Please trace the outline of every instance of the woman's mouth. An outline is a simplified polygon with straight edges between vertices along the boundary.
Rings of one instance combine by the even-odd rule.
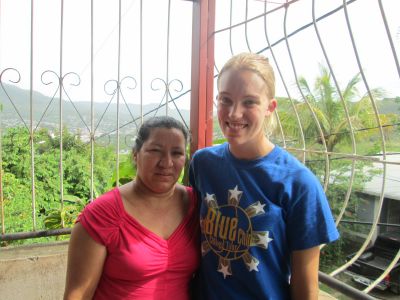
[[[243,123],[238,123],[226,122],[227,126],[231,129],[237,130],[245,128],[248,125]]]
[[[156,175],[161,176],[167,177],[172,175],[169,173],[156,173]]]

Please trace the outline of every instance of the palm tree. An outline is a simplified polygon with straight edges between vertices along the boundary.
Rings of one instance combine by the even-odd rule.
[[[375,127],[377,124],[370,98],[368,94],[364,95],[360,97],[358,92],[357,85],[361,80],[360,74],[357,74],[349,81],[344,89],[338,92],[333,83],[332,77],[327,67],[320,65],[320,75],[316,78],[313,91],[305,78],[301,76],[298,80],[299,86],[307,102],[303,101],[297,102],[294,107],[298,111],[302,124],[305,137],[310,138],[314,143],[323,144],[322,137],[326,141],[327,151],[332,152],[336,145],[351,138],[349,120],[353,130]],[[382,97],[383,93],[382,89],[372,89],[371,94],[373,99]],[[320,125],[324,137],[319,134],[318,128],[314,118],[311,115],[310,109],[312,109]],[[288,126],[290,133],[297,134],[294,126]],[[362,135],[371,134],[366,131],[356,135],[360,138]],[[349,118],[346,117],[346,108],[348,112]]]

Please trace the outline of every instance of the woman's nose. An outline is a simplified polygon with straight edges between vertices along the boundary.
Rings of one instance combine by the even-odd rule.
[[[242,114],[242,110],[240,104],[236,103],[237,104],[232,105],[229,112],[229,117],[234,118],[240,118]]]
[[[161,167],[166,168],[171,167],[173,164],[172,156],[168,153],[166,153],[162,155],[160,159],[159,164]]]

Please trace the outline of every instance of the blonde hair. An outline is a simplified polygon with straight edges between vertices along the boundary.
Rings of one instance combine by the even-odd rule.
[[[253,72],[257,74],[262,78],[266,85],[267,99],[271,100],[275,98],[275,77],[273,69],[269,62],[268,58],[256,53],[241,53],[231,57],[224,65],[220,71],[218,75],[217,82],[217,88],[219,88],[219,84],[221,75],[226,71],[231,69],[238,70],[248,70]],[[264,122],[264,128],[265,132],[268,137],[272,134],[276,127],[277,123],[276,118],[273,112],[269,117],[265,117]]]

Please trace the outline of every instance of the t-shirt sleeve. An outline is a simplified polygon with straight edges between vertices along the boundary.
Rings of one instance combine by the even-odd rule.
[[[119,212],[119,208],[117,204],[117,190],[113,190],[106,193],[87,205],[78,217],[76,222],[80,222],[91,237],[97,242],[107,247],[114,240],[118,237],[119,227],[121,217]]]
[[[189,184],[193,189],[195,199],[198,206],[200,206],[200,203],[202,198],[199,189],[200,184],[196,181],[200,178],[195,177],[199,171],[197,168],[199,161],[199,151],[196,151],[192,157],[189,167]]]
[[[287,219],[288,239],[291,250],[302,250],[335,241],[339,236],[331,211],[329,204],[321,185],[315,176],[308,170],[296,178],[299,178],[293,184],[293,196],[291,205]]]

